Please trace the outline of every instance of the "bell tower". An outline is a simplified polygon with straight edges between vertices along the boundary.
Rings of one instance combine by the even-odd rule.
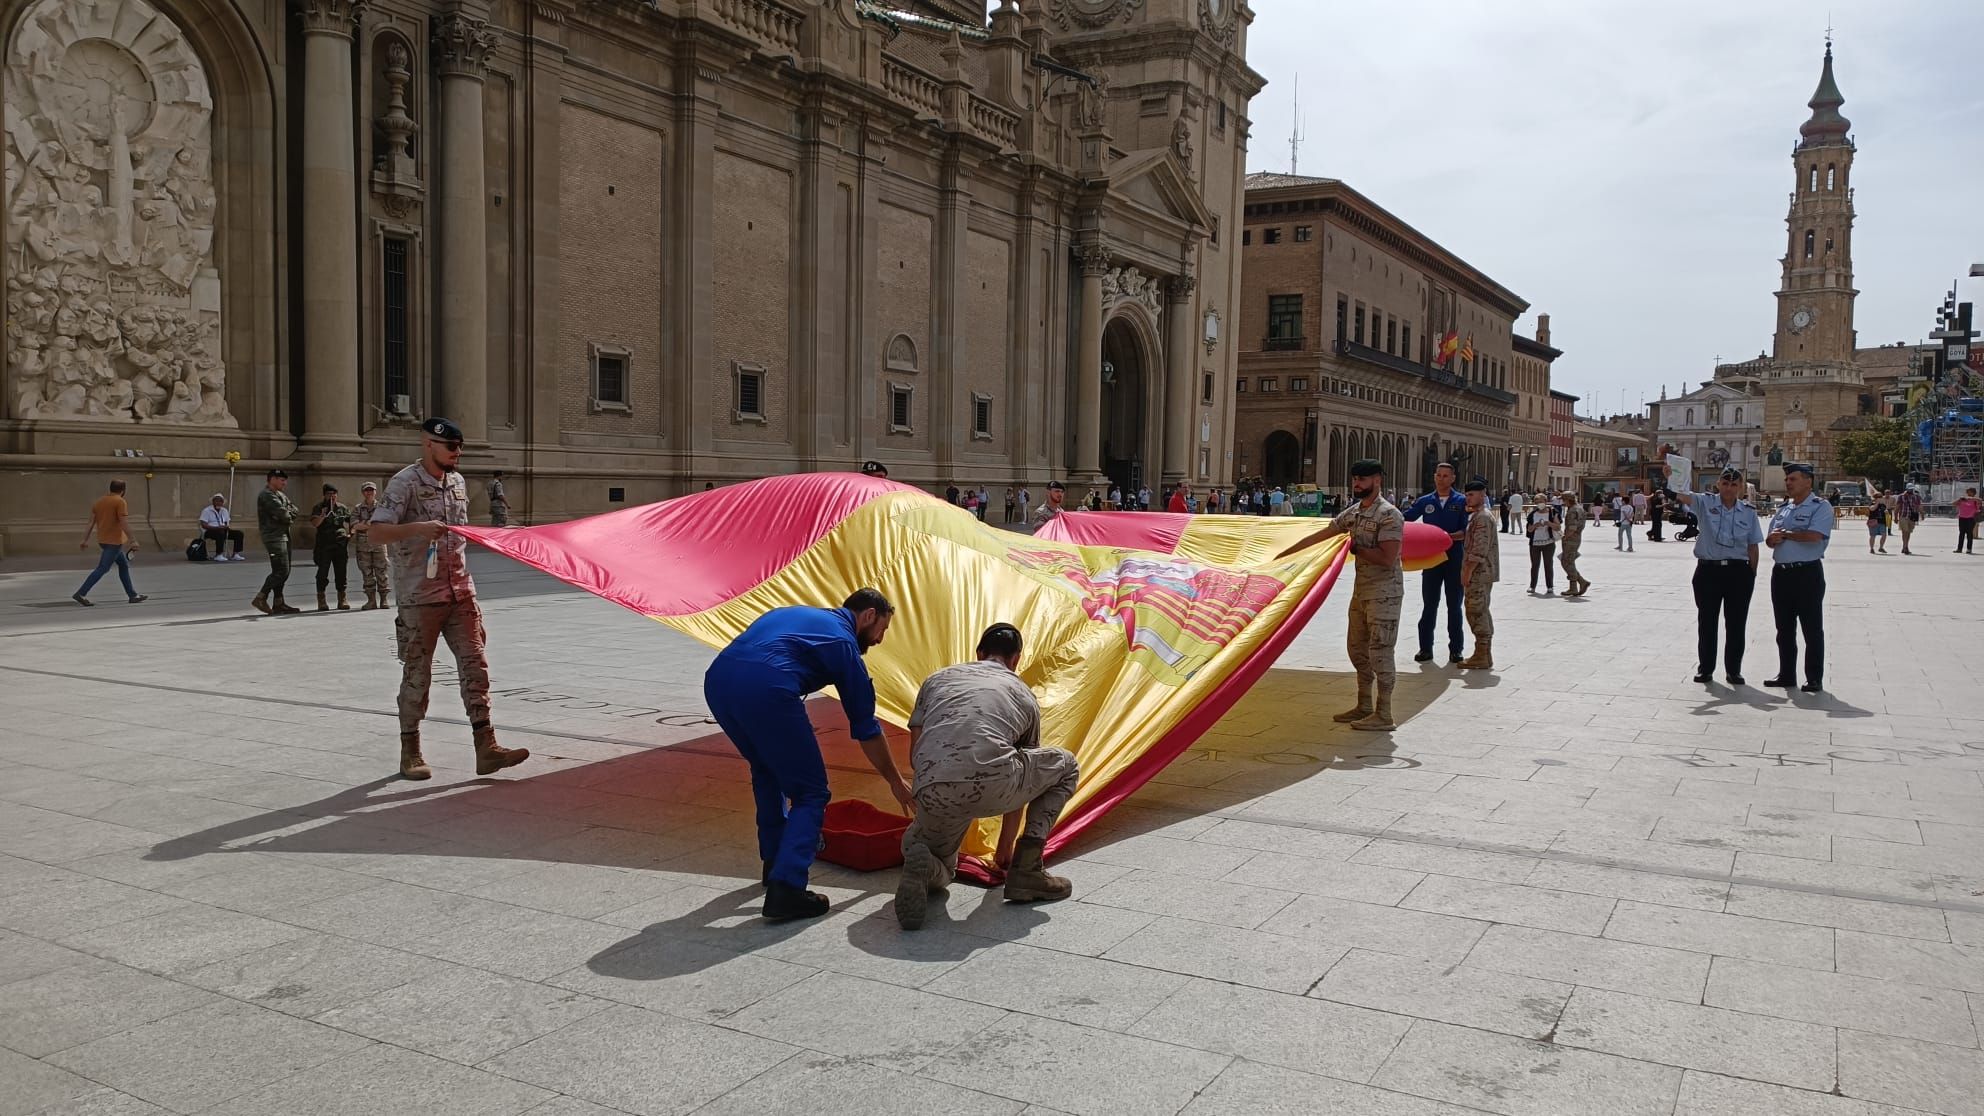
[[[1800,128],[1801,140],[1793,150],[1794,184],[1787,221],[1788,240],[1779,292],[1775,352],[1778,363],[1838,365],[1851,364],[1855,347],[1851,250],[1854,213],[1851,169],[1856,147],[1849,133],[1850,123],[1839,111],[1844,102],[1834,78],[1831,44],[1828,40],[1819,84],[1810,102],[1811,116]]]
[[[1825,480],[1832,464],[1834,434],[1861,411],[1862,374],[1855,358],[1854,302],[1856,297],[1851,260],[1853,219],[1852,165],[1856,151],[1848,120],[1839,112],[1845,101],[1835,81],[1831,40],[1828,36],[1819,82],[1792,154],[1794,181],[1787,218],[1787,244],[1777,302],[1773,357],[1757,384],[1766,400],[1764,443],[1781,450],[1786,460],[1812,462]]]

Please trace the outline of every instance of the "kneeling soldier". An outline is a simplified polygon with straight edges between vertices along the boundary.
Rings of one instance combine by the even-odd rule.
[[[1042,863],[1045,839],[1077,787],[1078,767],[1072,752],[1040,746],[1040,710],[1033,693],[1015,673],[1023,650],[1022,634],[1012,624],[998,623],[987,629],[978,643],[979,660],[939,670],[923,683],[910,722],[915,816],[903,839],[905,862],[896,895],[896,913],[902,929],[913,930],[923,926],[929,892],[945,889],[955,874],[961,841],[978,818],[1003,817],[995,860],[1006,872],[1004,898],[1018,902],[1067,898],[1073,891],[1068,880],[1047,874]]]

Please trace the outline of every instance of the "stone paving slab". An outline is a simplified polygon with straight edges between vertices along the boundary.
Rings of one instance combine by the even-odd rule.
[[[145,604],[81,610],[65,601],[81,571],[14,562],[0,572],[0,1116],[720,1113],[807,1107],[820,1112],[1558,1114],[1984,1113],[1984,861],[1984,717],[1975,710],[1970,621],[1984,603],[1984,567],[1947,555],[1830,558],[1828,695],[1694,685],[1688,554],[1655,544],[1586,559],[1597,588],[1583,601],[1497,589],[1497,673],[1400,663],[1401,729],[1376,740],[1327,721],[1351,694],[1336,600],[1208,737],[1067,850],[1073,902],[1018,908],[962,884],[933,904],[928,930],[907,936],[893,924],[891,875],[821,868],[836,913],[806,925],[761,922],[745,771],[699,700],[705,648],[523,569],[478,554],[501,730],[534,759],[495,778],[475,778],[449,663],[437,663],[428,784],[395,779],[391,618],[368,612],[267,618],[245,610],[261,572],[249,565],[140,562]],[[828,733],[827,756],[837,794],[884,799],[848,740]],[[1767,591],[1752,609],[1749,674],[1771,673]]]

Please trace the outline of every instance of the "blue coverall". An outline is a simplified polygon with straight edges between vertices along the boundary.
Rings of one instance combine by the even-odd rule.
[[[831,684],[838,689],[853,738],[863,741],[883,734],[875,715],[875,695],[856,634],[854,617],[848,610],[795,606],[773,609],[756,620],[717,656],[705,676],[705,699],[719,726],[750,765],[761,859],[771,863],[770,878],[803,890],[816,853],[830,790],[820,747],[804,706],[804,696]]]
[[[1419,652],[1432,652],[1440,602],[1444,595],[1447,612],[1449,653],[1456,658],[1461,654],[1463,612],[1460,573],[1465,547],[1465,540],[1453,540],[1448,550],[1446,561],[1422,571],[1422,611],[1418,626]],[[1427,493],[1411,504],[1404,514],[1405,521],[1423,520],[1450,534],[1466,530],[1465,494],[1455,489],[1443,502],[1436,492]]]

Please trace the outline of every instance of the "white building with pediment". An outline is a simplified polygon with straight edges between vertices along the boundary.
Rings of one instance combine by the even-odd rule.
[[[1655,443],[1670,445],[1673,452],[1692,459],[1696,475],[1688,482],[1693,491],[1709,490],[1722,469],[1733,464],[1743,469],[1747,480],[1761,482],[1766,449],[1764,442],[1764,399],[1719,382],[1706,382],[1698,390],[1670,399],[1664,397],[1650,407],[1655,426]]]

